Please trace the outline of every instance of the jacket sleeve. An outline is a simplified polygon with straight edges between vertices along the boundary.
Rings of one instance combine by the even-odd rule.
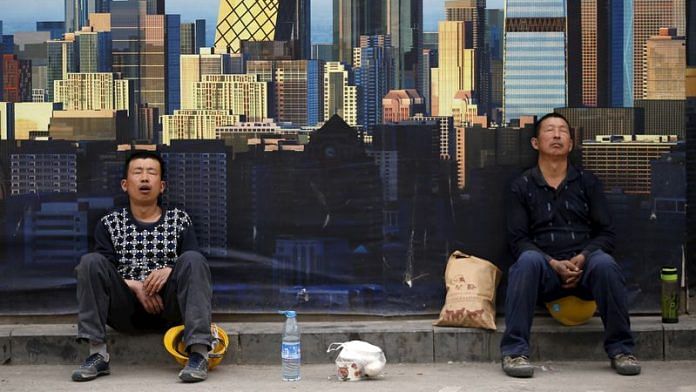
[[[522,253],[529,250],[541,253],[547,261],[553,259],[535,244],[530,235],[530,225],[531,221],[526,200],[524,196],[526,192],[523,185],[519,181],[515,181],[512,186],[512,189],[508,196],[507,209],[507,231],[510,249],[516,261]]]
[[[180,235],[179,240],[179,255],[187,251],[193,251],[200,252],[194,227],[190,217],[187,213],[184,218],[184,227]]]
[[[102,255],[115,265],[117,265],[119,258],[114,248],[113,242],[110,234],[108,230],[104,224],[102,220],[99,220],[95,228],[94,239],[95,245],[94,251]]]

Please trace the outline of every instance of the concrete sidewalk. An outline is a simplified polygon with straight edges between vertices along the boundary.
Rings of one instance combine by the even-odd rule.
[[[123,364],[122,360],[114,359],[112,374],[87,383],[77,383],[70,381],[70,375],[75,366],[59,365],[48,365],[0,366],[0,390],[4,392],[25,391],[98,391],[102,392],[145,391],[151,392],[188,391],[223,391],[227,392],[272,391],[335,391],[380,392],[384,391],[413,392],[457,392],[476,391],[489,392],[552,391],[613,392],[628,391],[632,392],[653,391],[688,392],[696,391],[696,361],[643,362],[643,375],[631,377],[619,376],[610,369],[607,361],[587,362],[540,362],[533,379],[514,379],[503,375],[499,364],[487,363],[415,364],[387,364],[384,376],[371,381],[342,382],[335,379],[333,363],[302,366],[302,380],[297,382],[284,382],[280,380],[280,366],[221,365],[211,372],[207,381],[193,385],[181,384],[176,376],[179,368],[171,364],[136,366]]]
[[[499,318],[497,331],[462,328],[433,328],[431,320],[414,320],[303,322],[300,314],[299,319],[302,335],[302,362],[309,364],[331,364],[337,353],[325,353],[329,343],[360,339],[382,347],[389,363],[445,363],[451,361],[491,362],[500,360],[499,345],[505,321]],[[75,343],[76,328],[75,324],[21,325],[0,325],[0,363],[10,363],[16,365],[75,365],[86,356],[87,346]],[[575,327],[564,327],[548,317],[536,317],[532,331],[531,348],[531,360],[553,360],[600,361],[606,358],[603,348],[603,328],[599,318],[594,318],[587,324]],[[636,353],[641,360],[696,360],[696,317],[681,317],[679,324],[662,324],[658,317],[632,317],[632,325],[637,342]],[[282,322],[220,323],[230,336],[230,350],[224,359],[223,364],[266,365],[278,363],[282,324]],[[129,365],[172,362],[162,345],[162,334],[126,335],[111,331],[108,342],[110,354]]]

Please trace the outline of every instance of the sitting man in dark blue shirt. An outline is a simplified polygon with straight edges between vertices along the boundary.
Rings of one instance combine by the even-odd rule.
[[[532,377],[534,370],[528,359],[530,332],[535,308],[539,299],[549,301],[571,295],[595,300],[605,328],[604,347],[611,361],[611,366],[621,375],[638,375],[642,369],[633,354],[634,342],[630,327],[624,278],[618,265],[610,254],[614,247],[615,234],[600,181],[591,173],[577,169],[569,163],[568,157],[573,147],[568,121],[559,114],[550,112],[536,123],[536,133],[530,142],[538,152],[538,165],[525,172],[513,182],[510,206],[508,213],[508,232],[511,248],[516,261],[509,269],[505,308],[506,328],[501,342],[502,368],[507,375],[515,377]]]
[[[122,331],[161,330],[184,322],[184,339],[189,356],[187,365],[178,376],[185,382],[203,381],[207,378],[208,354],[212,341],[211,330],[211,306],[212,290],[210,269],[205,258],[199,251],[191,219],[184,211],[177,209],[164,210],[157,202],[165,188],[165,165],[160,156],[151,151],[140,151],[133,154],[126,160],[121,188],[128,194],[129,206],[109,213],[98,222],[95,232],[95,252],[84,255],[76,269],[77,277],[78,323],[77,338],[90,344],[90,355],[72,375],[74,381],[88,381],[110,373],[110,358],[106,344],[106,324]]]

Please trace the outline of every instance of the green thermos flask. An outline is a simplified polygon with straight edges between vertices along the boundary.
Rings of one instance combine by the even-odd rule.
[[[673,267],[662,267],[661,272],[661,307],[662,323],[678,323],[679,296],[679,288],[677,268]]]

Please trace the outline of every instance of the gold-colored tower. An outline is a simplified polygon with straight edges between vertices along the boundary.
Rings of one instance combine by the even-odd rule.
[[[280,0],[220,0],[214,47],[219,51],[231,53],[241,53],[241,41],[245,40],[256,41],[271,41],[275,39],[277,20]]]

